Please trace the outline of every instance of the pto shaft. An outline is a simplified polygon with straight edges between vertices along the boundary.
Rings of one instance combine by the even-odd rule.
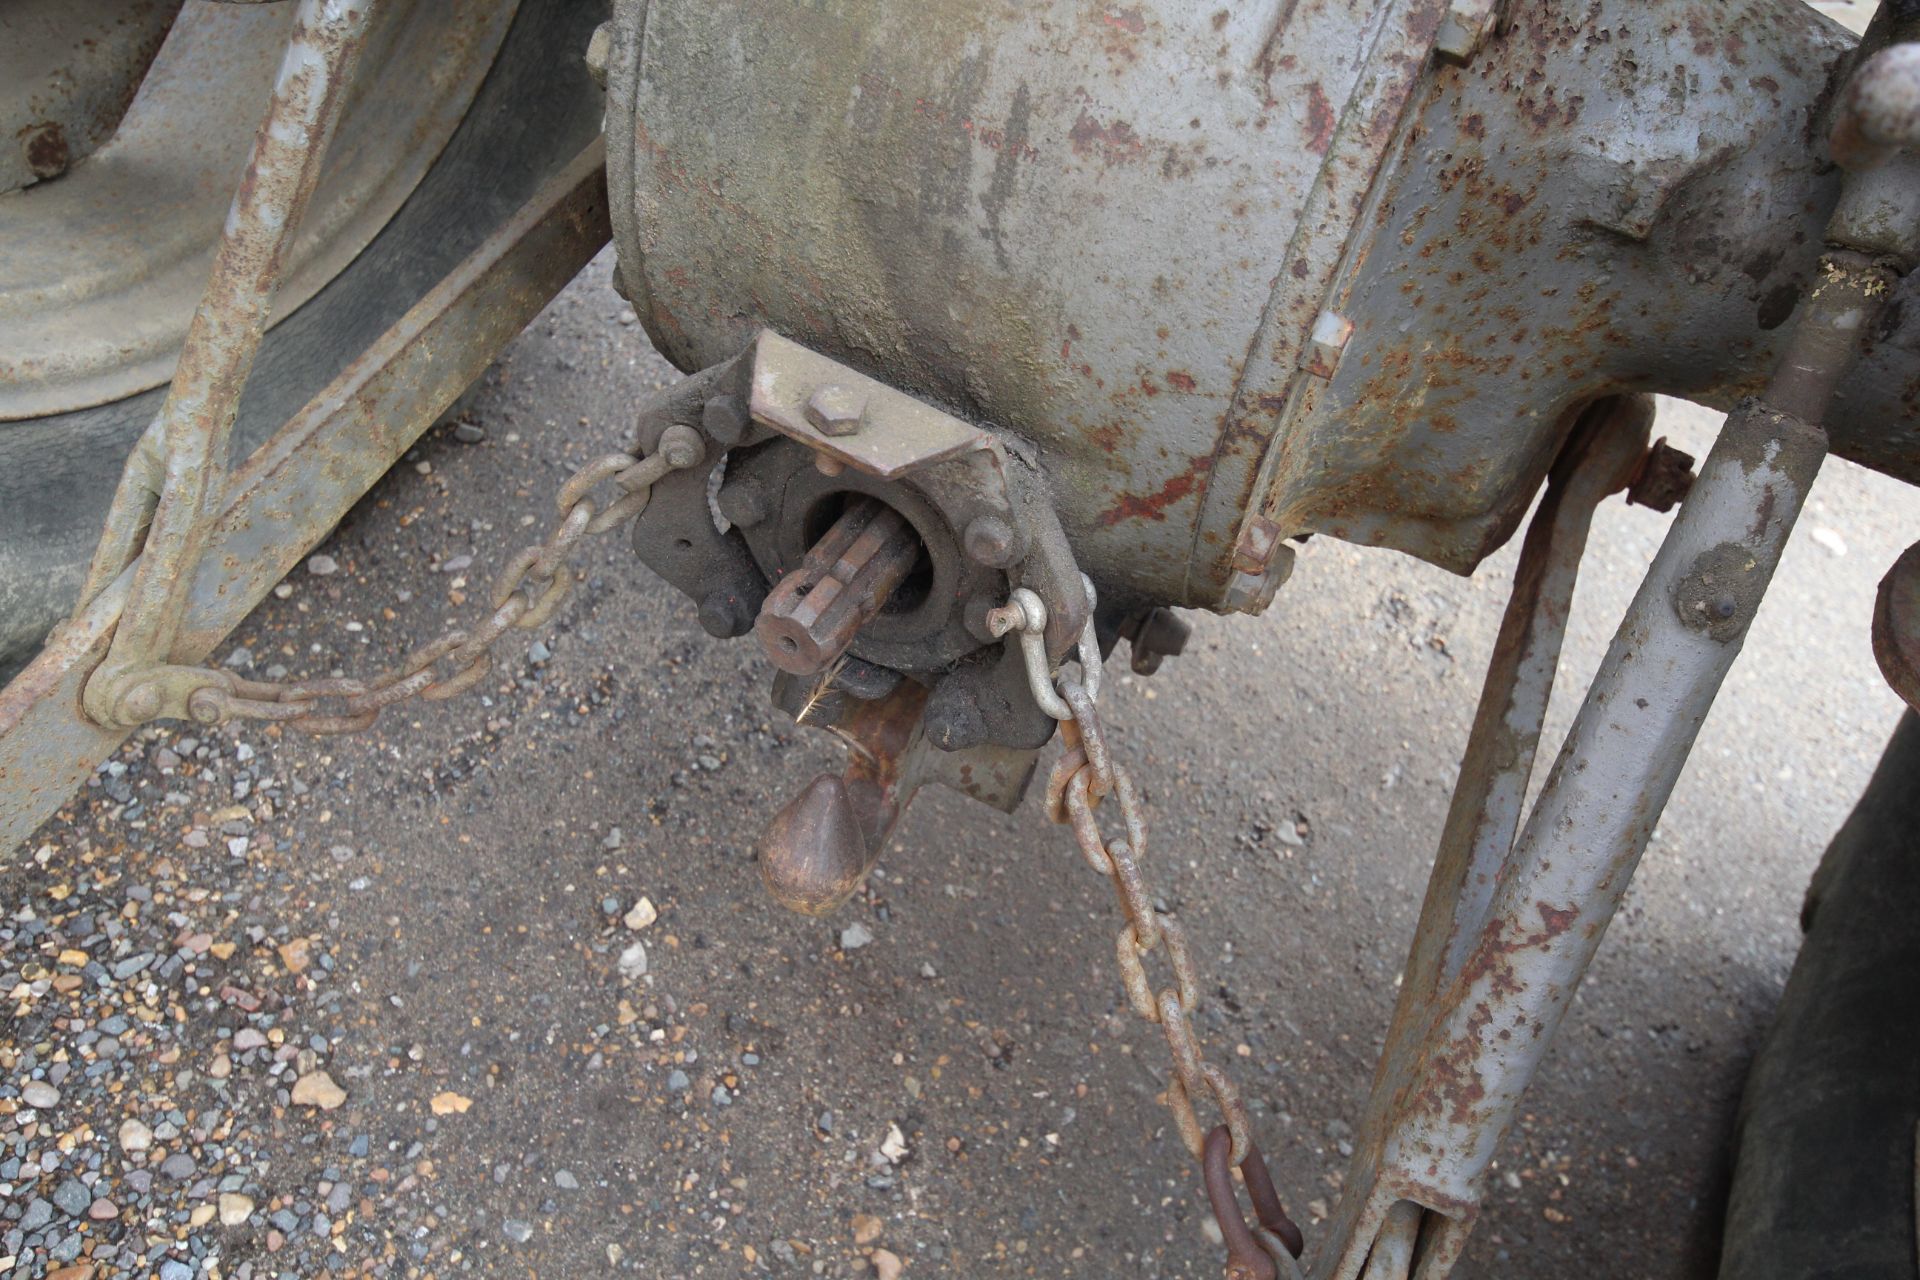
[[[902,515],[879,501],[865,497],[855,499],[806,555],[801,567],[786,575],[765,600],[754,628],[771,661],[784,671],[803,676],[819,675],[844,653],[859,630],[880,613],[891,593],[906,579],[921,553],[918,537]]]

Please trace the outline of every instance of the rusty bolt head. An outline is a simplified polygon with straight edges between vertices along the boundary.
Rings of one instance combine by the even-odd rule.
[[[1651,445],[1628,484],[1627,497],[1629,502],[1663,512],[1669,511],[1687,496],[1695,477],[1693,456],[1669,445],[1664,437]]]
[[[834,437],[848,436],[860,430],[866,406],[866,396],[862,391],[837,384],[828,384],[817,389],[805,404],[805,416],[810,423],[823,434]]]
[[[1299,363],[1302,369],[1315,376],[1332,379],[1355,328],[1351,320],[1332,311],[1322,311],[1316,317],[1308,341],[1302,351]]]
[[[1436,33],[1433,51],[1440,59],[1458,64],[1467,62],[1486,40],[1500,20],[1500,0],[1454,0]]]
[[[976,562],[989,567],[1005,568],[1015,559],[1018,548],[1017,539],[1012,528],[1002,519],[992,514],[983,514],[973,519],[967,526],[963,535],[963,546],[968,556]]]
[[[764,522],[771,514],[771,500],[765,486],[752,477],[748,476],[727,482],[720,490],[715,501],[720,514],[735,526],[752,527]]]
[[[743,598],[736,592],[723,588],[716,588],[705,596],[699,604],[697,616],[702,628],[716,639],[731,639],[746,635],[753,627],[756,620],[756,611],[753,603]]]
[[[820,452],[814,456],[814,464],[817,471],[822,475],[830,478],[839,476],[845,469],[845,463],[839,459]]]
[[[611,52],[611,23],[601,23],[591,34],[584,57],[585,64],[590,76],[601,89],[606,89],[607,69]]]

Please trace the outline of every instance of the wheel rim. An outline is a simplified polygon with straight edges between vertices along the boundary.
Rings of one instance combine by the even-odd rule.
[[[296,6],[216,4],[187,0],[110,136],[57,178],[0,195],[0,420],[40,417],[110,402],[167,382],[270,87]],[[514,16],[515,0],[384,0],[323,177],[291,256],[275,311],[276,322],[313,296],[368,244],[423,177],[472,100]],[[34,121],[0,120],[0,129],[14,135]],[[74,28],[99,19],[81,4]]]

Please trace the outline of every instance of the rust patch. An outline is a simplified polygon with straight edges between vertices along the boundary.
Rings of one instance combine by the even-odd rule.
[[[1189,393],[1195,391],[1197,384],[1192,375],[1182,370],[1171,370],[1166,373],[1165,379],[1169,386],[1180,392]]]
[[[1119,120],[1104,124],[1084,109],[1069,132],[1069,142],[1074,153],[1083,157],[1096,156],[1110,163],[1124,163],[1137,159],[1146,150],[1144,142],[1127,121]]]
[[[1337,120],[1331,104],[1322,86],[1317,81],[1309,87],[1307,148],[1316,155],[1325,155],[1331,143]]]
[[[46,122],[36,126],[30,126],[26,137],[24,151],[29,167],[39,179],[48,179],[64,173],[70,164],[70,149],[62,127],[56,122]]]
[[[1128,519],[1165,521],[1167,509],[1197,492],[1213,463],[1210,455],[1195,458],[1186,470],[1168,479],[1157,492],[1145,495],[1123,494],[1113,506],[1101,513],[1098,519],[1101,526],[1110,527]]]

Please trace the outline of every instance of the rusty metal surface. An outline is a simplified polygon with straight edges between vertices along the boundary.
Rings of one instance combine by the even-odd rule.
[[[112,135],[174,19],[182,0],[12,0],[0,8],[0,195],[58,176],[83,160]]]
[[[616,15],[608,64],[610,166],[624,279],[661,350],[689,369],[724,360],[762,324],[976,421],[988,421],[1036,441],[1073,545],[1118,590],[1186,604],[1219,601],[1246,497],[1299,364],[1300,350],[1446,8],[1436,0],[1271,3],[1204,9],[1175,3],[910,4],[871,0],[830,8],[629,0]]]
[[[1532,747],[1486,748],[1540,720],[1547,692],[1511,654],[1532,632],[1550,651],[1558,645],[1555,596],[1570,593],[1569,565],[1559,592],[1542,591],[1537,576],[1552,560],[1550,540],[1521,577],[1492,667],[1398,1008],[1338,1210],[1334,1244],[1315,1264],[1316,1280],[1408,1280],[1416,1253],[1421,1280],[1444,1280],[1460,1257],[1479,1211],[1487,1171],[1626,890],[1711,705],[1741,648],[1830,444],[1819,419],[1891,300],[1889,267],[1831,246],[1819,262],[1763,398],[1743,400],[1729,418],[1615,634],[1548,777],[1516,838],[1496,792],[1526,786]],[[1632,458],[1598,468],[1599,477],[1624,486],[1636,468]],[[1390,1268],[1370,1261],[1377,1240],[1389,1241]],[[1404,1203],[1418,1206],[1419,1222],[1409,1222]],[[1442,956],[1442,928],[1456,939]]]
[[[1448,985],[1459,975],[1480,935],[1522,817],[1566,630],[1578,571],[1595,511],[1603,499],[1620,488],[1643,461],[1652,406],[1630,399],[1600,406],[1583,417],[1557,462],[1526,537],[1445,822],[1369,1102],[1364,1132],[1373,1139],[1395,1118],[1393,1113],[1419,1064],[1417,1053]],[[1373,1247],[1372,1271],[1395,1277],[1413,1261],[1422,1213],[1404,1201],[1387,1205]]]
[[[495,353],[605,244],[609,236],[603,175],[597,143],[467,259],[234,473],[194,583],[174,656],[184,662],[204,657],[474,379]],[[125,731],[95,727],[77,714],[83,680],[103,656],[133,574],[129,570],[55,635],[37,659],[0,692],[0,846],[11,848],[33,830],[121,740]]]
[[[1096,703],[1103,681],[1103,655],[1090,624],[1076,650],[1079,674],[1057,673],[1041,639],[1048,629],[1044,603],[1023,587],[992,613],[994,633],[1016,642],[1038,703],[1058,720],[1064,751],[1048,775],[1046,806],[1050,820],[1070,827],[1076,847],[1091,871],[1111,881],[1123,920],[1115,940],[1116,964],[1129,1006],[1138,1018],[1161,1028],[1172,1069],[1162,1098],[1190,1157],[1204,1168],[1212,1210],[1229,1250],[1228,1280],[1274,1280],[1278,1267],[1297,1277],[1294,1260],[1300,1252],[1299,1229],[1287,1218],[1255,1140],[1243,1097],[1226,1070],[1206,1058],[1192,1022],[1203,992],[1185,929],[1176,917],[1160,909],[1148,878],[1148,831],[1139,791],[1113,752]],[[1250,1230],[1234,1195],[1225,1165],[1243,1168],[1260,1227]],[[1096,808],[1111,797],[1121,833],[1111,838],[1102,833]],[[1156,955],[1171,981],[1156,992],[1145,963]],[[1212,1129],[1202,1126],[1196,1107],[1211,1106],[1220,1118]],[[1090,580],[1085,587],[1091,605],[1095,591]]]
[[[1362,1136],[1336,1217],[1335,1244],[1314,1267],[1321,1280],[1347,1280],[1360,1274],[1372,1241],[1395,1202],[1412,1201],[1429,1210],[1420,1274],[1440,1280],[1457,1257],[1475,1218],[1486,1170],[1622,897],[1714,695],[1729,670],[1827,447],[1820,430],[1750,400],[1730,420],[1627,613],[1525,825],[1505,858],[1483,919],[1452,979],[1441,983],[1416,1044],[1381,1070],[1385,1123]],[[1715,585],[1737,601],[1730,635],[1694,623],[1691,579],[1702,561],[1733,545],[1742,551],[1737,581]]]
[[[848,747],[848,762],[842,774],[821,774],[773,817],[756,846],[762,882],[775,900],[788,909],[815,916],[830,914],[858,889],[885,849],[887,839],[921,783],[925,754],[922,731],[927,689],[904,679],[887,696],[874,700],[848,700],[837,717],[824,722]],[[804,724],[812,704],[803,708],[798,720]]]
[[[817,535],[805,514],[835,492],[867,492],[899,507],[927,549],[934,578],[923,609],[884,614],[862,637],[861,655],[901,670],[945,670],[984,642],[965,625],[963,603],[991,587],[998,596],[1000,575],[1040,593],[1053,605],[1047,644],[1057,657],[1075,643],[1088,617],[1075,555],[1054,504],[1052,489],[1019,440],[973,425],[769,330],[753,338],[751,383],[746,407],[754,421],[811,449],[815,465],[783,480],[774,476],[790,464],[764,452],[745,464],[769,489],[781,492],[779,518],[750,521],[745,532],[763,566],[778,574],[800,564]],[[846,420],[832,423],[821,396],[830,395]],[[928,631],[945,633],[937,647],[926,646]]]
[[[107,659],[89,681],[82,705],[95,722],[131,726],[182,710],[164,697],[164,669],[186,600],[187,586],[205,543],[209,515],[225,485],[231,433],[292,243],[302,223],[365,43],[374,0],[300,0],[273,91],[231,203],[208,282],[189,325],[169,394],[125,469],[80,598],[85,603],[138,557],[139,562]]]
[[[1829,154],[1841,167],[1856,170],[1871,168],[1885,161],[1893,151],[1920,146],[1920,45],[1900,44],[1879,51],[1853,74],[1836,108],[1829,139]]]
[[[1464,572],[1509,535],[1566,430],[1565,412],[1600,395],[1658,390],[1724,408],[1763,385],[1821,250],[1821,228],[1839,193],[1838,177],[1820,154],[1816,124],[1832,71],[1851,51],[1852,38],[1795,0],[1749,0],[1706,8],[1673,0],[1566,7],[1522,0],[1469,65],[1438,71],[1426,92],[1373,227],[1372,245],[1333,301],[1358,327],[1316,413],[1297,418],[1263,508],[1283,525],[1397,548]],[[1862,439],[1879,436],[1909,475],[1920,476],[1920,450],[1899,445],[1896,414],[1883,413],[1834,434],[1838,452],[1858,455]]]
[[[1872,643],[1876,659],[1889,684],[1912,707],[1920,711],[1920,543],[1905,551],[1887,573],[1880,584],[1872,625]]]
[[[1399,3],[1259,4],[1206,11],[1168,4],[927,6],[875,0],[826,9],[629,0],[616,17],[608,58],[610,165],[623,276],[662,350],[689,367],[714,362],[762,323],[955,411],[1035,440],[1081,562],[1117,592],[1157,602],[1258,610],[1286,569],[1286,538],[1311,531],[1400,550],[1464,573],[1513,533],[1581,405],[1611,394],[1663,391],[1724,408],[1763,386],[1815,264],[1841,177],[1824,152],[1824,114],[1854,38],[1796,0],[1606,0],[1574,10],[1539,0],[1493,8]],[[1920,402],[1920,306],[1902,306],[1875,340],[1833,431],[1837,453],[1920,480],[1920,436],[1902,407]]]
[[[104,403],[167,382],[210,265],[225,211],[267,100],[296,5],[220,5],[195,2],[184,6],[111,140],[62,178],[0,196],[0,423]],[[471,103],[516,12],[517,0],[387,0],[369,38],[365,66],[305,226],[292,247],[275,319],[309,299],[370,241],[417,185]]]
[[[603,455],[574,472],[555,495],[559,518],[544,540],[525,547],[504,562],[488,596],[491,612],[471,628],[450,628],[378,676],[324,677],[295,681],[254,681],[209,668],[176,669],[189,691],[185,708],[197,723],[216,724],[234,717],[274,723],[315,735],[354,733],[368,729],[384,710],[416,699],[428,703],[447,700],[474,689],[493,669],[495,646],[511,632],[530,633],[546,626],[569,596],[574,578],[572,559],[584,537],[613,530],[632,520],[647,504],[653,483],[667,473],[697,465],[701,457],[698,437],[683,427],[678,435],[671,430],[653,455],[643,459],[623,450]],[[598,509],[593,494],[609,486],[619,494]]]

